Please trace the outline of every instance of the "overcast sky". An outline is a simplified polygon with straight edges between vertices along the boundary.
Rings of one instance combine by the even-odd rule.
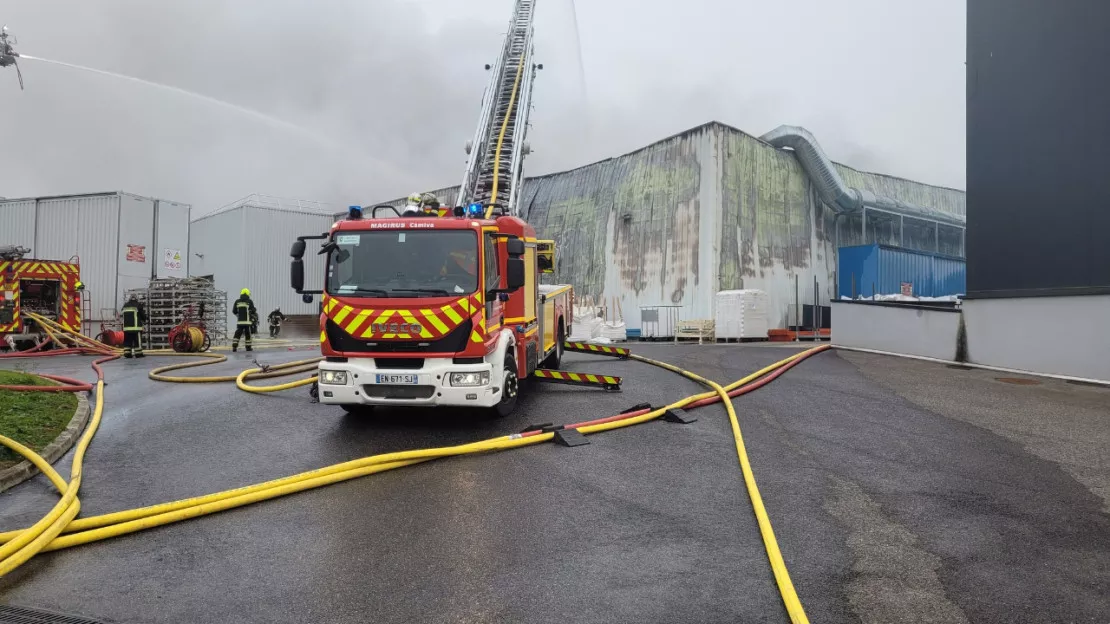
[[[138,0],[0,0],[0,18],[19,39],[18,51],[161,82],[255,110],[301,128],[276,123],[171,91],[30,60],[22,62],[26,91],[20,92],[11,68],[0,70],[0,197],[125,190],[194,204],[194,217],[253,192],[329,202],[341,207],[459,183],[465,163],[464,142],[473,135],[488,74],[482,68],[498,53],[514,0],[191,0],[185,3]],[[780,124],[804,125],[814,132],[832,159],[860,168],[963,189],[965,175],[965,2],[961,0],[680,0],[577,0],[577,37],[571,0],[537,0],[537,60],[546,64],[535,85],[528,176],[566,169],[635,149],[714,118],[758,136]]]

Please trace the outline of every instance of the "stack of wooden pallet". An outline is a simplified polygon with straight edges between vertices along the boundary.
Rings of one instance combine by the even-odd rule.
[[[700,344],[706,341],[713,342],[715,333],[715,322],[711,319],[700,319],[698,320],[682,320],[678,321],[675,332],[675,340],[689,340],[696,339]]]

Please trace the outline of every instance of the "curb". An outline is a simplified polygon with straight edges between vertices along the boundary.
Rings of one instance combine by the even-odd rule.
[[[89,419],[90,411],[87,393],[76,393],[78,405],[67,427],[48,445],[39,453],[47,463],[53,464],[72,448],[83,431]],[[0,472],[0,493],[31,478],[40,472],[31,462],[24,460],[19,463]]]

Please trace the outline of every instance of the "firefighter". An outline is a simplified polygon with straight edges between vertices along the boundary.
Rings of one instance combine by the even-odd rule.
[[[249,289],[245,288],[241,290],[240,297],[234,302],[233,307],[237,321],[237,327],[233,337],[232,347],[232,351],[236,353],[239,343],[240,337],[245,337],[245,351],[252,351],[252,326],[257,323],[257,311],[251,298]]]
[[[271,338],[276,338],[280,330],[280,325],[286,318],[284,314],[280,311],[280,308],[277,308],[268,315],[269,329],[269,334]]]
[[[420,198],[420,205],[425,214],[428,214],[438,216],[438,212],[441,204],[437,196],[432,193],[429,192],[421,194]]]
[[[421,208],[422,198],[420,193],[413,193],[407,198],[402,215],[417,214],[421,213]]]
[[[147,319],[144,307],[138,301],[133,294],[125,303],[121,313],[124,336],[124,358],[145,358],[142,348],[141,341],[143,326]]]

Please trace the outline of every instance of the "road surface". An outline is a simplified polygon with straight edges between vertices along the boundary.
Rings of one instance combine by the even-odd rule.
[[[657,422],[592,436],[590,445],[567,449],[553,444],[413,466],[108,541],[39,556],[0,581],[0,602],[119,622],[787,622],[740,474],[724,409],[710,405],[691,426]],[[998,381],[996,372],[956,370],[918,361],[838,351],[812,357],[767,387],[735,401],[763,498],[803,605],[813,622],[1103,622],[1110,608],[1110,390],[1049,381],[1027,386]],[[643,401],[658,405],[704,390],[693,382],[647,365],[568,353],[565,368],[626,376],[622,394],[545,385],[523,398],[517,415],[502,420],[437,411],[386,411],[367,417],[346,416],[337,408],[310,403],[305,388],[262,397],[232,387],[156,383],[145,378],[156,358],[107,364],[106,413],[86,459],[81,514],[87,516],[228,489],[385,451],[449,445],[516,431],[531,423],[568,422],[612,414]],[[677,364],[724,384],[798,350],[794,345],[631,345],[636,352]],[[0,495],[0,530],[30,525],[58,499],[41,476]],[[91,378],[88,357],[31,362],[38,370]],[[250,363],[242,352],[227,364],[200,369],[197,374],[238,371]],[[305,351],[252,353],[272,364],[305,357]]]

